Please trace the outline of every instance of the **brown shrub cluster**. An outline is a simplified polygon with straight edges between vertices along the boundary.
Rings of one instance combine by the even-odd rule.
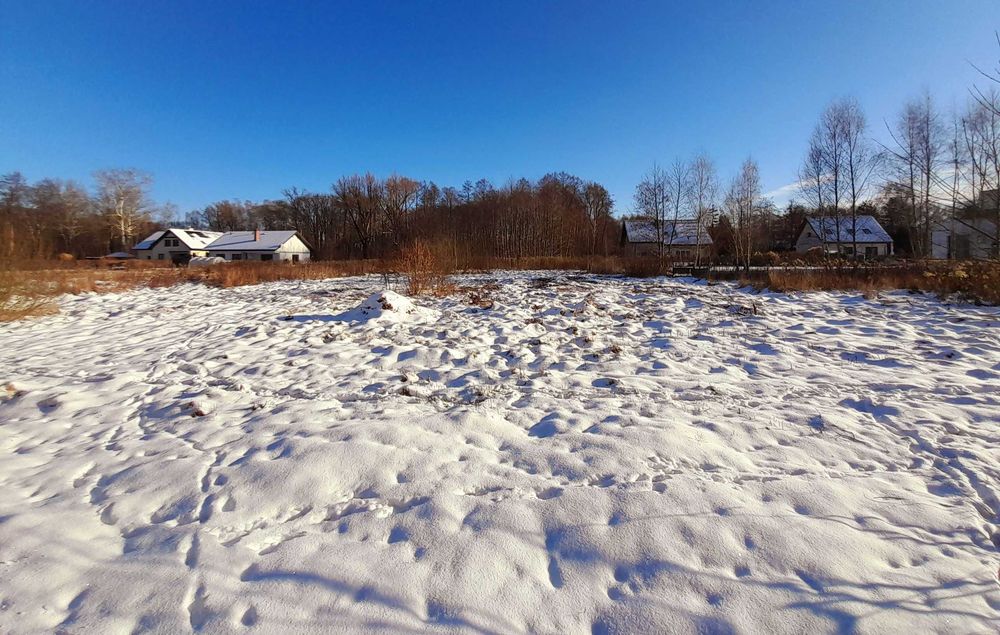
[[[428,293],[442,295],[449,293],[455,289],[455,285],[449,280],[449,275],[453,270],[451,266],[424,241],[416,241],[401,250],[400,255],[394,263],[393,269],[406,277],[407,293],[412,296]]]

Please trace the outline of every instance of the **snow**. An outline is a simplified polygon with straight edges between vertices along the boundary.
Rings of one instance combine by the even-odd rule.
[[[190,229],[169,228],[169,229],[155,232],[134,246],[133,250],[145,250],[152,249],[157,242],[168,233],[176,237],[187,247],[192,250],[203,250],[212,242],[224,235],[222,232],[218,232]]]
[[[663,230],[662,239],[665,244],[680,246],[687,245],[711,245],[713,241],[705,228],[699,233],[697,221],[688,219],[681,219],[675,222],[671,220],[665,221]],[[657,239],[656,226],[652,220],[644,219],[624,220],[626,235],[630,243],[655,243]]]
[[[237,231],[227,232],[218,236],[214,241],[208,244],[206,248],[213,251],[240,250],[257,251],[261,250],[268,251],[275,251],[279,249],[287,242],[297,234],[295,230],[270,230],[259,232],[259,239],[253,231]]]
[[[892,239],[872,215],[858,215],[856,218],[857,234],[856,242],[852,234],[855,221],[850,216],[814,218],[807,218],[808,222],[813,231],[826,242],[845,243],[855,242],[862,243],[892,243]]]
[[[685,280],[636,280],[547,273],[503,273],[459,278],[458,283],[493,291],[490,309],[471,304],[468,295],[412,299],[382,288],[381,277],[285,282],[223,290],[196,285],[64,298],[61,314],[0,327],[0,632],[263,632],[421,631],[606,633],[629,632],[996,632],[1000,607],[997,548],[1000,541],[1000,309],[945,304],[929,296],[890,292],[870,301],[853,294],[766,295]]]
[[[228,261],[221,257],[205,256],[196,256],[190,258],[188,265],[191,267],[210,266],[220,264],[224,264]]]

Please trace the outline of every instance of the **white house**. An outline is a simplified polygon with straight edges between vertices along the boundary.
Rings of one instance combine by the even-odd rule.
[[[651,219],[632,219],[623,221],[621,243],[624,253],[631,255],[656,255],[660,253],[677,262],[693,262],[706,259],[710,254],[713,242],[704,225],[700,229],[696,220],[664,221],[662,233],[657,232],[656,223]],[[662,236],[662,252],[658,245],[658,235]]]
[[[228,261],[279,261],[304,262],[309,260],[311,252],[309,246],[300,238],[295,230],[272,230],[266,231],[257,230],[251,231],[226,232],[206,247],[207,255],[213,257],[221,257]]]
[[[956,212],[953,217],[935,223],[932,232],[932,257],[943,259],[987,259],[1000,257],[1000,199],[1000,190],[990,190],[983,193],[976,205]]]
[[[190,229],[180,229],[173,228],[156,232],[134,246],[133,250],[137,258],[145,260],[169,260],[176,264],[185,264],[193,257],[203,256],[207,255],[206,247],[215,240],[222,236],[222,232],[214,232]]]
[[[858,250],[857,257],[872,258],[893,254],[893,240],[873,216],[860,214],[856,219],[856,236],[854,232],[855,222],[850,216],[816,218],[812,217],[806,219],[800,231],[795,247],[796,252],[804,253],[814,248],[821,247],[828,253],[837,253],[848,256],[854,256],[855,243]]]

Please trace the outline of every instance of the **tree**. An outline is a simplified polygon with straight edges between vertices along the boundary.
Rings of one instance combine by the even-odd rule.
[[[607,229],[612,219],[613,201],[611,196],[605,187],[595,182],[588,182],[584,186],[581,194],[591,233],[590,252],[595,255],[598,251],[598,245],[600,241],[602,253],[606,255],[606,235]]]
[[[668,237],[668,248],[672,248],[677,234],[677,225],[682,216],[687,216],[685,206],[689,202],[691,167],[685,162],[677,158],[671,166],[668,178],[668,194],[673,218]]]
[[[825,157],[822,126],[817,126],[811,136],[806,157],[799,172],[799,189],[808,203],[810,203],[819,214],[821,226],[825,227],[825,209],[826,195],[829,189],[827,173],[827,162]],[[824,255],[826,252],[826,232],[822,231],[819,237],[822,244]]]
[[[929,94],[925,93],[921,98],[908,102],[899,116],[894,130],[890,129],[894,145],[889,151],[896,179],[905,189],[909,198],[911,215],[909,219],[910,253],[922,256],[930,255],[930,236],[936,209],[933,199],[943,180],[939,173],[945,156],[946,146],[940,116]]]
[[[361,250],[361,258],[368,259],[372,254],[372,249],[378,225],[379,216],[382,209],[385,192],[383,185],[374,175],[368,173],[363,176],[355,175],[339,179],[333,186],[333,191],[337,204],[347,217],[354,232]]]
[[[696,266],[701,265],[701,239],[707,229],[714,221],[715,208],[719,185],[715,167],[711,159],[706,154],[701,154],[692,159],[690,171],[690,187],[688,191],[689,204],[696,226],[696,241],[699,245],[696,249]]]
[[[384,195],[382,199],[382,209],[386,225],[394,248],[398,249],[404,241],[408,241],[408,216],[415,206],[421,187],[420,183],[410,178],[391,175],[385,182],[383,186]]]
[[[737,264],[743,267],[745,271],[749,271],[754,242],[755,218],[765,207],[767,203],[761,195],[758,165],[751,157],[744,161],[738,174],[731,183],[725,199],[725,204],[730,223]]]
[[[121,249],[129,249],[134,243],[140,225],[148,219],[151,206],[148,193],[153,179],[147,174],[134,169],[113,169],[98,171],[94,175],[97,186],[96,205],[104,216],[112,231],[112,240],[118,242]]]
[[[857,228],[858,207],[866,195],[871,184],[871,178],[880,164],[882,156],[873,149],[872,145],[866,136],[866,120],[858,102],[852,98],[842,102],[839,114],[844,146],[844,160],[846,171],[847,193],[849,197],[852,228],[852,256],[857,257]]]
[[[651,219],[655,228],[658,257],[663,258],[664,234],[664,229],[670,203],[669,191],[666,172],[655,162],[637,186],[634,198],[636,211],[640,214]]]

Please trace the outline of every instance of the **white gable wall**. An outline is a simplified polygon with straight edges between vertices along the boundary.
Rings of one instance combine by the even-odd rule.
[[[136,250],[136,255],[138,259],[147,260],[153,260],[170,261],[177,257],[190,256],[204,256],[208,253],[203,250],[191,250],[171,232],[167,231],[156,243],[151,249],[143,250]],[[167,246],[167,241],[177,241],[178,246]]]

